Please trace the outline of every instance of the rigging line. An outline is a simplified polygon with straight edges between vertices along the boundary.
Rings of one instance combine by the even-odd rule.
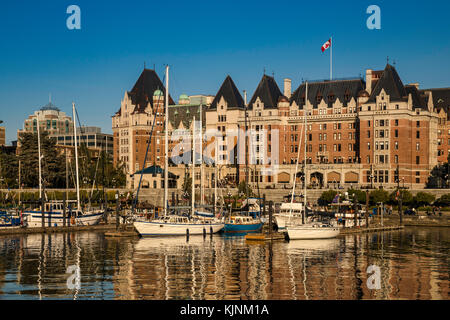
[[[89,158],[89,152],[88,148],[86,132],[86,128],[81,126],[80,118],[77,110],[75,107],[75,111],[80,130],[79,136],[83,134],[85,135],[84,144],[85,148],[85,153],[84,158],[85,156],[85,161],[83,161],[84,166],[83,170],[85,175],[89,177],[88,171],[86,168]],[[98,161],[99,157],[98,156],[97,163],[92,190],[94,187],[95,179],[97,171],[98,165]],[[89,204],[91,204],[92,192],[91,194],[87,193],[88,197]],[[81,137],[78,140],[81,148],[81,144],[83,144]],[[80,149],[80,151],[82,150],[84,149]]]
[[[256,163],[255,161],[254,168],[254,176],[256,180],[256,182],[258,193],[258,200],[260,200],[261,199],[259,185],[259,178],[256,174],[257,170]],[[247,114],[247,119],[250,130],[251,130],[251,121]],[[250,209],[250,207],[248,199],[247,198],[247,202],[248,212]],[[261,214],[261,205],[260,207],[260,216]],[[248,111],[248,107],[246,111],[247,113]],[[246,188],[248,187],[247,185]]]
[[[143,164],[140,178],[138,188],[136,194],[136,196],[133,202],[132,210],[132,214],[134,214],[141,185],[144,171],[146,162],[147,161],[148,153],[151,144],[152,136],[153,132],[156,121],[157,116],[157,112],[153,112],[153,116],[154,116],[153,122],[150,133],[146,151]],[[161,96],[158,96],[157,105],[159,108],[160,99],[161,101]],[[165,78],[165,74],[163,78],[163,84],[165,79]],[[166,131],[167,129],[167,123],[165,129]],[[168,145],[164,147],[168,148]],[[164,169],[167,170],[167,168]]]

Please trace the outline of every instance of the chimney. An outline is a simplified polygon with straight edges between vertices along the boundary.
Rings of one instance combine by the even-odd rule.
[[[372,94],[371,89],[372,91],[372,71],[371,69],[367,69],[366,72],[366,90],[369,94],[370,95]]]
[[[291,96],[291,79],[285,78],[284,81],[284,96],[285,96],[289,99]]]
[[[412,86],[416,87],[417,90],[419,90],[419,83],[413,83],[406,85],[408,86]]]

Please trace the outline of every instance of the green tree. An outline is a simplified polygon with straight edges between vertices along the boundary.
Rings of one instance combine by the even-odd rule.
[[[434,167],[431,171],[426,184],[426,188],[449,188],[450,186],[450,164],[449,166],[450,160],[450,153],[449,153],[447,158],[447,162],[443,164],[440,164]]]
[[[445,194],[441,196],[438,200],[435,201],[435,204],[439,206],[443,206],[447,207],[450,206],[450,192],[449,194]]]
[[[43,187],[52,188],[60,188],[65,186],[65,158],[57,151],[55,140],[50,138],[49,137],[47,132],[43,132],[41,135],[42,174],[42,180]],[[19,158],[21,162],[21,180],[25,187],[36,187],[40,184],[38,180],[39,175],[38,156],[38,140],[37,133],[23,133],[19,139],[20,141]]]
[[[373,190],[369,195],[369,200],[371,205],[375,205],[380,202],[386,203],[389,199],[389,194],[386,190],[380,189],[376,189],[378,190]]]
[[[7,153],[2,147],[0,150],[0,188],[18,188],[18,159],[16,155]]]
[[[328,190],[323,192],[318,200],[318,204],[322,206],[330,205],[338,192],[335,190]]]
[[[406,205],[407,206],[412,204],[413,200],[413,195],[407,190],[400,190],[399,196],[400,195],[402,199],[402,205]],[[394,190],[389,196],[389,204],[398,204],[399,200],[397,198],[397,190]]]
[[[248,190],[248,195],[249,197],[253,196],[253,193],[250,185],[246,184],[246,182],[245,181],[241,181],[238,186],[238,193],[239,195],[244,194],[244,196],[246,196]]]
[[[360,204],[364,204],[366,201],[366,194],[364,191],[360,190],[353,189],[349,189],[348,192],[348,196],[349,194],[350,199],[353,199],[353,194],[355,195],[356,199]]]
[[[192,178],[191,178],[189,173],[187,171],[185,172],[184,181],[182,186],[183,194],[184,198],[188,200],[190,202],[192,198]]]
[[[436,197],[432,194],[423,192],[419,192],[414,196],[413,200],[414,206],[418,207],[422,206],[426,206],[430,205],[434,202],[435,198]]]

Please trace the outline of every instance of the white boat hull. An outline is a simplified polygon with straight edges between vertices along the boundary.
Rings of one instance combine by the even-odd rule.
[[[275,214],[274,217],[275,217],[275,221],[279,230],[281,230],[286,229],[287,225],[292,224],[297,224],[301,223],[302,220],[301,216],[293,216],[289,217],[289,215],[277,214]]]
[[[182,223],[170,223],[146,221],[137,221],[133,223],[135,228],[141,236],[175,236],[186,235],[189,229],[189,235],[200,235],[204,233],[204,229],[207,234],[214,233],[221,231],[224,227],[224,223],[192,223],[188,224]]]
[[[334,238],[338,236],[341,230],[337,227],[316,227],[308,225],[298,225],[296,226],[291,226],[287,227],[287,232],[290,240],[294,240],[317,239],[325,239]]]
[[[75,217],[71,219],[66,216],[66,226],[70,225],[73,226],[94,225],[98,224],[103,216],[103,212],[95,212],[93,213],[85,214]],[[31,228],[42,227],[42,216],[41,212],[24,212],[24,219],[26,226]],[[45,213],[44,218],[44,223],[45,227],[49,227],[49,219],[51,227],[59,227],[64,225],[63,214],[55,212],[51,214],[51,216],[47,213]]]

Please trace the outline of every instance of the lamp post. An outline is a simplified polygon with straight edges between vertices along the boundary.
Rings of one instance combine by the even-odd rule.
[[[403,190],[400,191],[400,182],[399,171],[399,167],[398,164],[396,169],[397,181],[398,198],[398,202],[399,208],[398,207],[399,213],[399,220],[401,226],[402,224],[402,204]],[[404,179],[403,180],[404,182]]]
[[[357,211],[358,201],[356,197],[355,193],[353,193],[353,200],[354,216],[354,228],[356,228],[357,224]]]

